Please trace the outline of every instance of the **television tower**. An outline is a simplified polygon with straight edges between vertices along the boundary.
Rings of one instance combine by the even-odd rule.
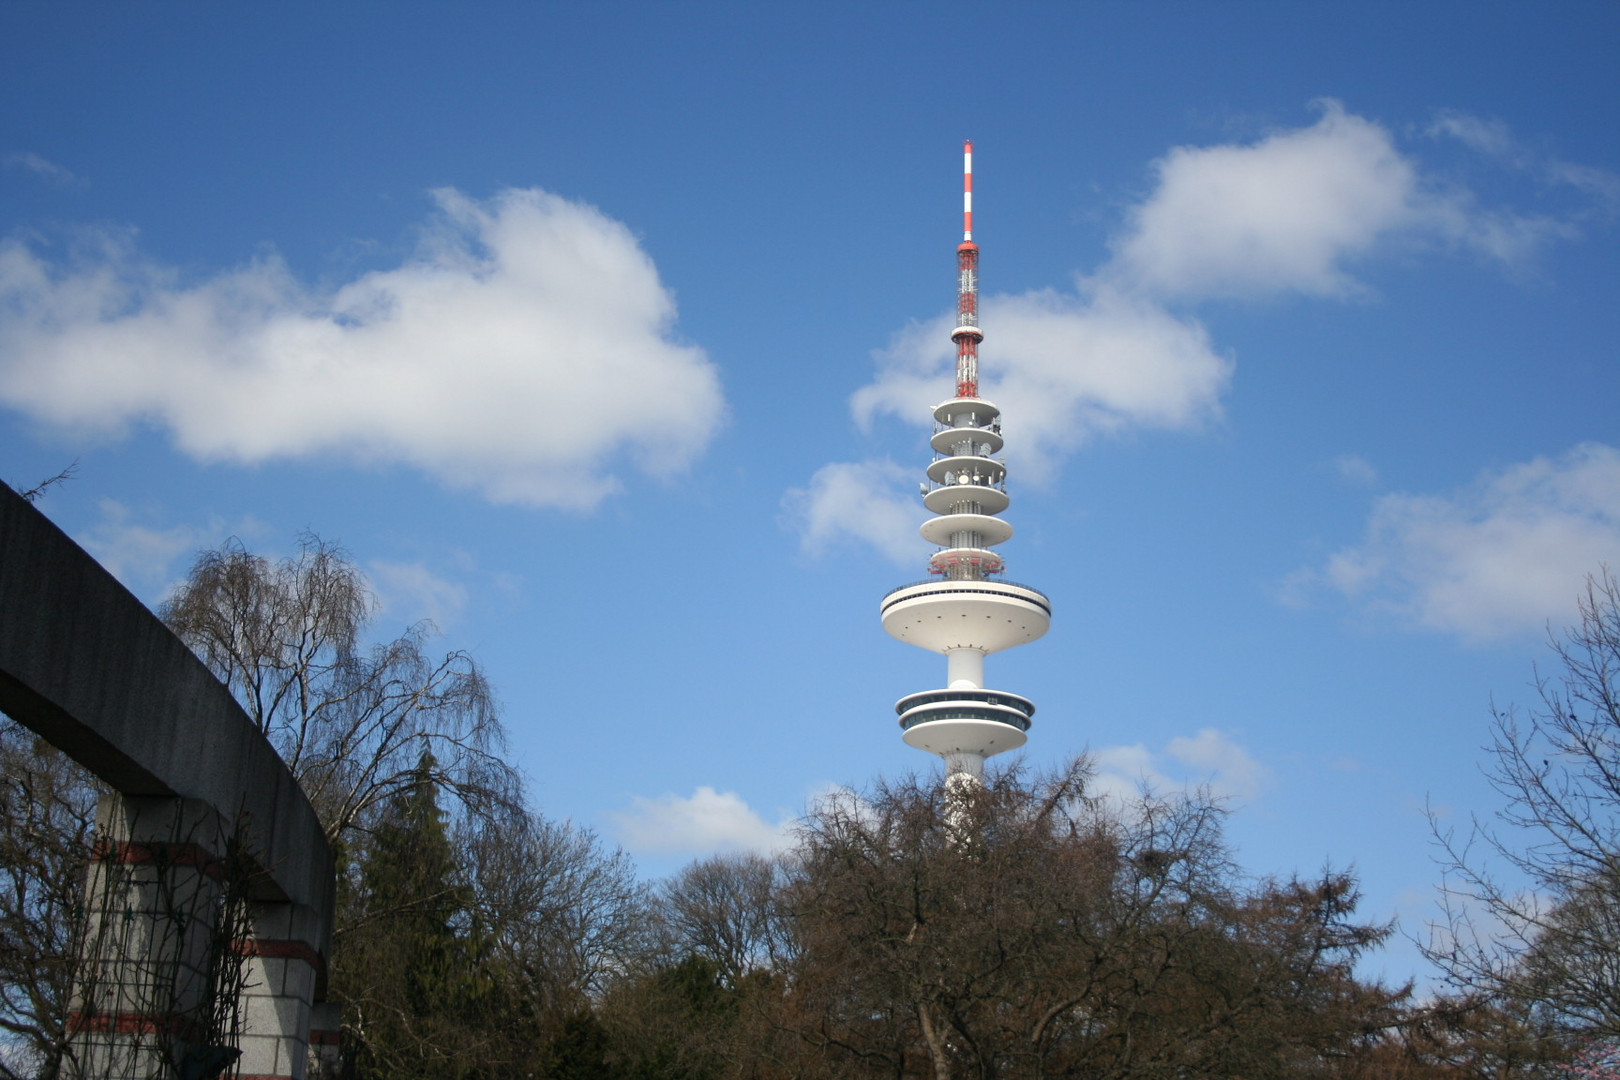
[[[947,687],[906,695],[895,706],[905,743],[944,758],[948,781],[980,780],[985,757],[1024,746],[1035,705],[1023,696],[984,687],[984,657],[1043,636],[1050,624],[1048,597],[1033,588],[1000,580],[1005,564],[992,548],[1011,538],[1013,529],[997,516],[1010,505],[1005,486],[1006,467],[997,455],[1003,448],[999,408],[979,396],[978,361],[978,248],[972,238],[972,143],[964,144],[964,235],[957,249],[958,300],[956,326],[951,334],[957,353],[954,396],[933,408],[932,460],[921,488],[924,504],[935,516],[920,527],[922,537],[939,548],[929,561],[930,580],[901,586],[885,595],[880,608],[883,630],[900,641],[944,654],[947,661]]]

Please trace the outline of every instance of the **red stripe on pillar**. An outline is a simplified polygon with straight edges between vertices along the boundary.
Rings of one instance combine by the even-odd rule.
[[[69,1032],[90,1032],[107,1034],[134,1035],[171,1034],[199,1042],[207,1032],[198,1021],[177,1014],[151,1013],[84,1013],[75,1011],[68,1014],[67,1023]]]
[[[303,941],[294,940],[256,939],[242,939],[232,943],[232,950],[239,955],[272,958],[284,958],[299,959],[318,967],[323,963],[323,959],[318,951]]]
[[[117,843],[99,840],[92,849],[92,860],[128,864],[154,864],[160,867],[194,867],[217,880],[224,878],[223,862],[209,850],[195,843]]]

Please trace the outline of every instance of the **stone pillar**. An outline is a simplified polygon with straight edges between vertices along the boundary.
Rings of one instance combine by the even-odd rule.
[[[235,1001],[222,1001],[219,989],[230,970],[228,929],[217,925],[224,889],[228,831],[221,817],[203,802],[169,797],[131,797],[106,795],[98,807],[97,839],[88,871],[81,955],[84,961],[69,1020],[79,1075],[86,1077],[168,1077],[191,1073],[222,1057],[226,1066],[234,1056],[228,1043]]]
[[[250,906],[251,936],[235,942],[235,949],[246,961],[242,997],[242,1026],[238,1042],[243,1054],[237,1066],[239,1080],[305,1080],[311,1051],[311,1011],[318,982],[324,981],[324,962],[318,949],[321,921],[313,909],[289,903],[256,903]]]
[[[330,1002],[318,1002],[312,1007],[309,1040],[309,1076],[321,1080],[339,1077],[341,1068],[341,1018],[337,1004]]]
[[[248,900],[247,885],[264,877],[242,851],[237,829],[204,803],[187,799],[108,795],[98,807],[97,838],[87,878],[82,954],[84,974],[75,992],[70,1020],[78,1077],[196,1080],[228,1070],[241,1080],[304,1080],[308,1072],[312,1000],[324,981],[323,916],[304,905]]]

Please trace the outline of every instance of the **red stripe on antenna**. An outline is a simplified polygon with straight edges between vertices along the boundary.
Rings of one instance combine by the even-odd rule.
[[[964,242],[971,241],[972,237],[972,141],[964,141]]]

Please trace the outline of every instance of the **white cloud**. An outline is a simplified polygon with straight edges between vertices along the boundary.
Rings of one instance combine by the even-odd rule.
[[[1501,120],[1481,118],[1455,110],[1442,110],[1427,130],[1429,136],[1453,139],[1478,153],[1495,159],[1515,169],[1532,175],[1548,186],[1571,188],[1591,200],[1598,209],[1612,214],[1620,209],[1620,176],[1611,171],[1561,160],[1536,153],[1517,139]]]
[[[74,537],[98,562],[130,589],[154,605],[180,581],[198,551],[218,547],[228,536],[249,537],[265,533],[264,525],[252,518],[244,518],[233,528],[217,517],[202,525],[182,524],[167,526],[142,523],[140,511],[114,499],[99,500],[100,520]],[[411,621],[426,619],[441,628],[452,625],[468,602],[468,589],[437,574],[422,563],[373,560],[366,565],[368,581],[378,597],[378,615],[390,613]]]
[[[1088,794],[1109,798],[1122,803],[1129,803],[1144,786],[1157,792],[1175,788],[1176,784],[1158,770],[1155,754],[1144,745],[1139,743],[1105,747],[1092,751],[1091,755],[1097,770]]]
[[[1550,240],[1571,238],[1578,234],[1572,226],[1545,216],[1523,216],[1510,211],[1481,209],[1471,194],[1460,191],[1424,200],[1423,207],[1428,226],[1443,240],[1514,267],[1522,265]]]
[[[1277,132],[1251,144],[1175,148],[1155,164],[1157,187],[1130,215],[1128,229],[1115,243],[1115,258],[1102,274],[1146,294],[1164,297],[1260,296],[1293,293],[1346,297],[1362,290],[1345,265],[1389,241],[1433,242],[1473,251],[1511,266],[1522,264],[1549,240],[1575,235],[1570,224],[1548,217],[1482,207],[1470,190],[1441,184],[1400,151],[1384,126],[1345,111],[1337,101],[1323,100],[1320,120],[1310,127]],[[1452,113],[1435,128],[1491,155],[1505,155],[1512,143],[1504,128]],[[1557,162],[1542,175],[1597,191],[1606,186],[1602,172]]]
[[[1333,464],[1340,477],[1350,483],[1363,486],[1370,486],[1378,482],[1377,468],[1369,461],[1360,455],[1344,454],[1335,458]]]
[[[87,551],[131,591],[141,591],[165,584],[170,577],[176,558],[195,550],[212,538],[212,531],[186,525],[159,528],[138,523],[133,510],[123,503],[104,498],[99,501],[101,520],[76,538]]]
[[[1611,171],[1570,162],[1554,160],[1543,164],[1543,177],[1550,182],[1575,188],[1591,198],[1599,210],[1608,215],[1620,214],[1620,174]]]
[[[413,466],[453,486],[477,489],[494,501],[588,509],[619,483],[614,472],[627,464],[658,477],[679,472],[703,451],[725,413],[716,370],[701,350],[674,337],[675,307],[652,262],[624,226],[595,209],[536,189],[508,190],[482,203],[449,189],[434,193],[439,210],[415,258],[394,269],[372,272],[329,292],[304,287],[275,256],[188,286],[172,271],[140,258],[128,236],[105,234],[66,265],[53,265],[15,240],[0,248],[0,400],[50,424],[113,433],[137,422],[167,427],[181,450],[200,459],[249,463],[320,455]]]
[[[99,501],[100,521],[74,537],[78,543],[123,584],[150,604],[156,604],[189,566],[176,565],[184,556],[186,564],[198,550],[215,545],[227,535],[247,536],[261,531],[260,523],[250,518],[244,519],[233,529],[217,518],[204,525],[179,524],[165,527],[142,523],[140,511],[116,500],[104,498]]]
[[[468,592],[465,587],[436,574],[423,563],[374,560],[367,564],[368,576],[379,598],[379,612],[403,613],[411,622],[425,618],[441,629],[452,625],[468,602]]]
[[[1253,798],[1259,791],[1265,776],[1265,770],[1243,747],[1215,729],[1205,728],[1192,737],[1180,736],[1172,739],[1166,748],[1166,753],[1187,769],[1193,782],[1209,784],[1217,793],[1235,798]]]
[[[1430,136],[1442,136],[1452,138],[1477,152],[1491,156],[1511,159],[1520,157],[1521,150],[1506,124],[1499,120],[1481,118],[1456,110],[1447,109],[1439,111],[1427,131]]]
[[[63,188],[82,188],[88,186],[87,182],[63,166],[32,152],[10,153],[4,159],[4,165],[8,168],[18,168],[30,172],[52,185]]]
[[[1266,778],[1266,771],[1243,746],[1215,728],[1204,728],[1194,736],[1175,736],[1159,753],[1140,743],[1105,747],[1091,753],[1098,770],[1090,792],[1128,805],[1144,786],[1157,792],[1203,788],[1218,798],[1248,800],[1258,796]]]
[[[1174,148],[1156,163],[1157,189],[1131,214],[1129,231],[1116,243],[1115,264],[1107,271],[1151,294],[1194,296],[1250,294],[1289,291],[1341,296],[1355,289],[1340,262],[1370,247],[1380,234],[1412,221],[1417,180],[1413,166],[1397,152],[1388,133],[1379,125],[1345,112],[1337,102],[1322,102],[1323,117],[1312,127],[1276,133],[1253,144]]]
[[[917,472],[886,460],[853,463],[834,463],[823,466],[812,477],[807,487],[788,490],[782,501],[787,527],[800,534],[805,550],[816,555],[845,536],[869,544],[897,563],[918,562],[925,549],[916,532],[927,515],[916,492]]]
[[[1410,624],[1456,634],[1477,641],[1535,629],[1573,617],[1576,599],[1586,576],[1605,565],[1620,566],[1620,450],[1588,442],[1555,459],[1541,458],[1484,474],[1465,489],[1446,495],[1390,494],[1374,506],[1364,542],[1335,553],[1321,569],[1294,576],[1294,590],[1305,582],[1327,585],[1368,609],[1389,613]]]
[[[708,786],[699,786],[689,798],[669,793],[655,798],[635,797],[629,810],[610,815],[620,842],[634,854],[682,854],[696,856],[731,851],[775,852],[784,846],[795,819],[787,816],[772,826],[735,792],[719,792]]]
[[[1051,474],[1060,459],[1096,435],[1143,427],[1174,429],[1193,425],[1219,413],[1219,399],[1230,378],[1231,361],[1216,354],[1203,327],[1106,285],[1094,285],[1081,294],[1062,294],[1049,290],[1015,297],[992,296],[982,303],[983,323],[989,328],[984,391],[1007,415],[1015,478],[1037,482]],[[950,318],[908,328],[878,358],[879,369],[874,382],[853,395],[852,410],[863,427],[881,412],[923,424],[930,418],[925,409],[950,386],[955,354],[949,338]]]

